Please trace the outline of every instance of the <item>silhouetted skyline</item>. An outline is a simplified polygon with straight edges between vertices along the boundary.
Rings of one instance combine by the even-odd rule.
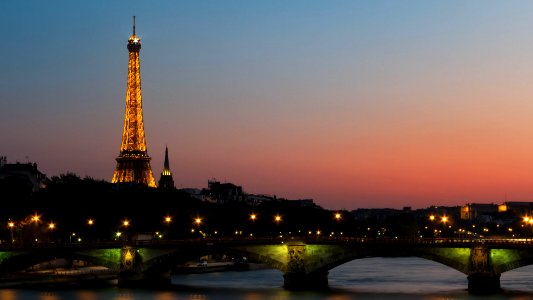
[[[154,174],[160,174],[167,144],[176,187],[205,187],[209,178],[236,183],[251,193],[264,193],[292,199],[311,198],[325,208],[389,207],[443,205],[458,205],[471,202],[533,201],[533,26],[530,16],[533,6],[531,1],[278,1],[255,2],[243,1],[167,1],[152,3],[137,1],[33,1],[0,1],[0,26],[3,30],[0,51],[0,153],[11,162],[28,160],[39,163],[39,169],[49,176],[69,172],[111,181],[120,144],[127,74],[127,40],[131,32],[131,16],[137,15],[137,33],[144,43],[141,58],[144,120],[148,149]]]

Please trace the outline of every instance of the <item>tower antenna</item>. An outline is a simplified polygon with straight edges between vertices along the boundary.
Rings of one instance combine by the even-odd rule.
[[[133,35],[135,35],[135,18],[137,17],[133,16]]]

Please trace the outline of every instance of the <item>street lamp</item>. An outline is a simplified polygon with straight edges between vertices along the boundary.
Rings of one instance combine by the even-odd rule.
[[[164,222],[166,226],[165,235],[169,237],[170,237],[170,224],[172,221],[172,217],[167,215],[167,216],[164,217]],[[160,239],[162,236],[162,235],[158,235]]]
[[[52,236],[54,228],[55,230],[56,225],[52,222],[50,223],[49,223],[48,227],[50,231],[50,234],[49,239],[50,237],[50,242],[54,241],[53,240],[53,236]]]
[[[127,229],[130,224],[130,221],[126,219],[122,222],[122,224],[124,227],[124,239],[126,242],[128,238],[127,233]]]
[[[446,227],[447,229],[446,224],[449,220],[447,216],[443,216],[441,217],[441,221],[443,224],[443,228],[444,230],[443,235],[445,235],[446,229]]]
[[[11,244],[15,243],[14,242],[13,230],[15,225],[16,224],[12,221],[11,220],[8,224],[9,230],[10,228],[11,240]]]
[[[91,218],[90,217],[87,221],[87,226],[88,224],[89,228],[87,236],[89,241],[93,241],[94,237],[93,230],[94,220]]]
[[[253,232],[255,228],[254,224],[256,219],[257,219],[257,215],[256,214],[252,212],[250,215],[250,219],[252,223],[252,224],[250,232],[250,237],[253,237]]]
[[[203,218],[197,217],[193,219],[193,226],[195,226],[196,227],[199,234],[203,236],[205,234],[200,230],[200,226],[202,223],[202,219]],[[191,229],[191,230],[191,234],[193,238],[196,232],[194,228]]]

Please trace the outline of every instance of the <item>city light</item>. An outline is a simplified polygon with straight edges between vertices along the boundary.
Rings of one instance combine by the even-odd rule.
[[[282,219],[280,215],[276,215],[274,219],[276,223],[279,223]]]
[[[31,221],[35,223],[39,223],[40,221],[40,215],[35,214],[35,216],[34,214],[31,218]]]

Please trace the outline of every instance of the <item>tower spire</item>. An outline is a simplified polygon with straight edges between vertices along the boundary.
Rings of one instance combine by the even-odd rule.
[[[159,182],[159,188],[164,189],[173,189],[175,188],[173,179],[172,174],[170,170],[169,164],[168,153],[168,148],[169,147],[165,146],[165,156],[164,167],[161,173],[161,174]]]
[[[165,155],[164,168],[165,170],[169,170],[170,169],[169,166],[168,152],[168,148],[166,144],[165,151]]]
[[[136,16],[133,16],[133,35],[135,35],[135,20]]]

